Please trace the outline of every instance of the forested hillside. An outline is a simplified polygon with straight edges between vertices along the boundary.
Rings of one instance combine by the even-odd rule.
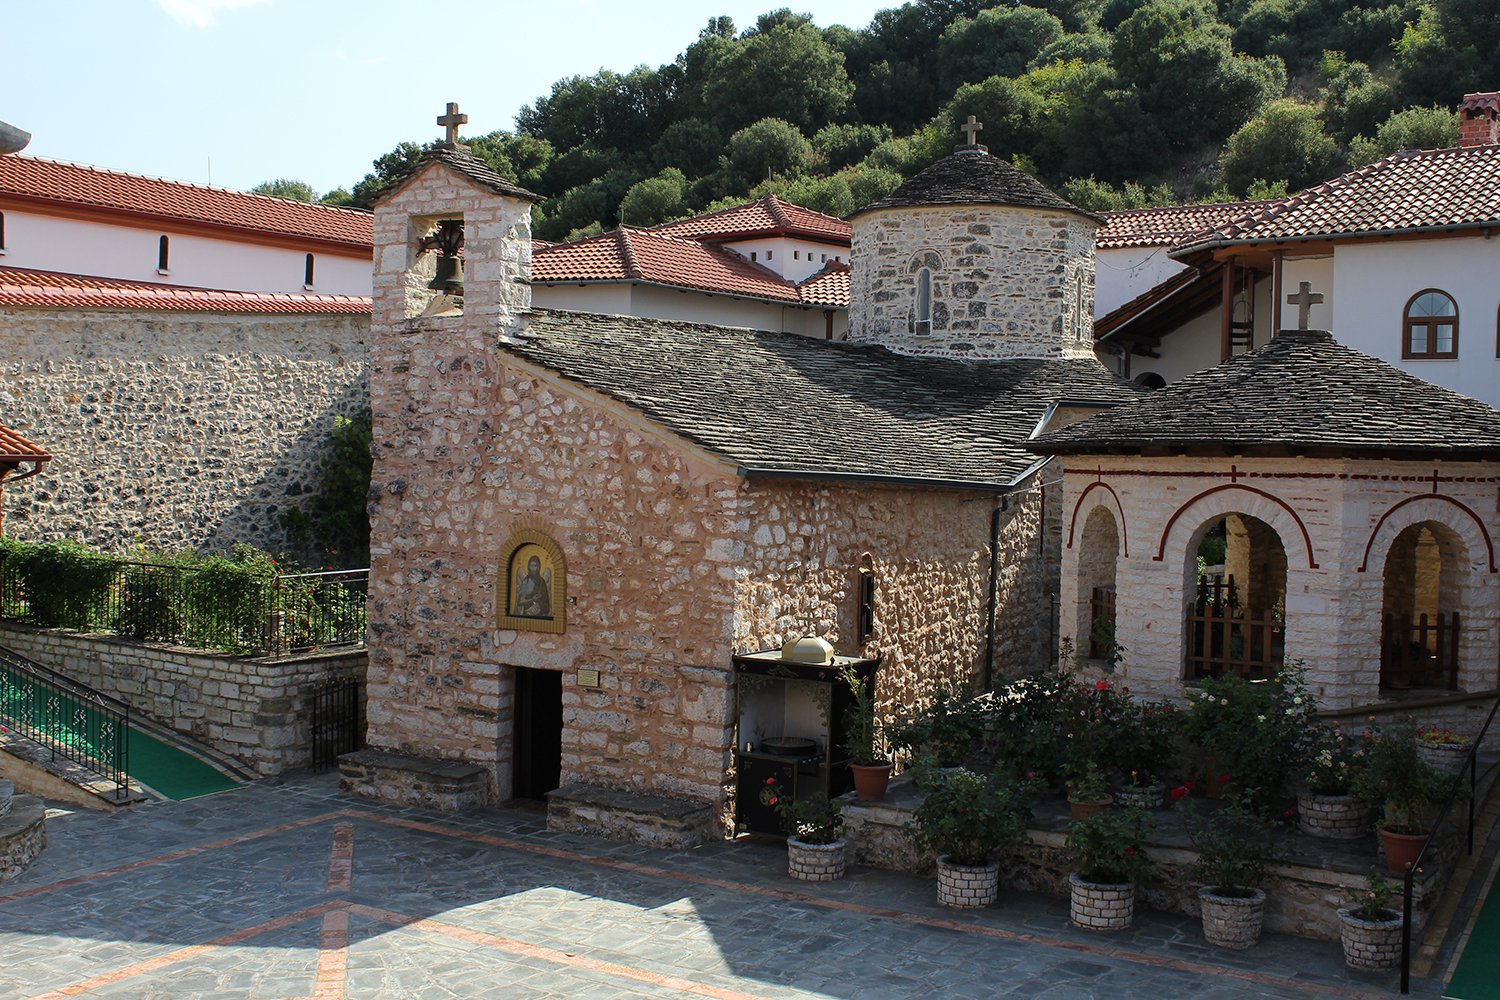
[[[1500,7],[1495,0],[1035,0],[1027,4],[973,0],[920,0],[881,12],[864,28],[822,27],[786,8],[768,13],[742,30],[727,18],[713,18],[671,65],[565,78],[518,113],[516,130],[469,138],[474,151],[507,177],[548,197],[535,213],[535,236],[554,241],[623,224],[646,225],[768,193],[840,216],[887,193],[903,178],[950,151],[961,136],[956,125],[971,113],[985,124],[979,140],[1085,207],[1102,209],[1291,191],[1396,149],[1453,145],[1457,135],[1456,105],[1465,92],[1500,89]],[[374,173],[327,200],[368,205],[386,181],[420,156],[421,147],[406,142],[376,162]]]

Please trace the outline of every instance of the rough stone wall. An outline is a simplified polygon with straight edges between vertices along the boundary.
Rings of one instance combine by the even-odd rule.
[[[972,689],[982,682],[988,603],[991,513],[999,500],[958,492],[766,482],[747,484],[741,509],[748,535],[736,563],[738,577],[734,645],[739,652],[773,647],[808,630],[824,636],[844,655],[883,656],[877,694],[885,709],[926,701],[937,683]],[[1038,649],[1046,630],[1045,604],[1030,599],[1040,550],[1038,520],[1041,506],[1021,493],[1001,513],[995,664],[996,676],[1041,663]],[[858,569],[869,565],[875,576],[874,637],[861,646],[856,631]]]
[[[1000,206],[944,206],[893,209],[861,215],[854,223],[851,263],[850,341],[875,341],[905,354],[979,359],[1093,357],[1094,222],[1068,212]],[[913,331],[918,273],[923,266],[933,271],[931,333]],[[1077,292],[1079,274],[1083,275],[1083,302]]]
[[[214,748],[246,765],[263,777],[308,765],[311,756],[310,711],[306,695],[312,684],[330,675],[362,676],[364,652],[333,653],[282,659],[256,659],[12,623],[0,623],[0,643],[73,679],[127,702],[131,709]]]
[[[1293,459],[1101,458],[1079,457],[1064,481],[1063,605],[1079,599],[1079,538],[1091,507],[1106,504],[1122,522],[1122,553],[1117,569],[1117,637],[1126,650],[1123,679],[1135,692],[1154,697],[1182,695],[1185,613],[1194,573],[1191,547],[1205,524],[1235,512],[1259,519],[1275,531],[1286,553],[1285,660],[1307,662],[1311,686],[1325,708],[1336,709],[1379,702],[1380,631],[1386,559],[1400,531],[1414,524],[1435,523],[1464,548],[1456,584],[1463,623],[1459,688],[1475,692],[1495,687],[1500,574],[1491,568],[1500,524],[1493,497],[1500,482],[1500,464]]]
[[[276,512],[319,486],[318,468],[336,415],[345,415],[365,404],[368,318],[360,315],[260,315],[0,308],[0,355],[6,359],[5,378],[0,381],[0,413],[6,423],[46,448],[55,457],[40,476],[5,489],[5,532],[23,539],[71,538],[115,552],[140,544],[156,549],[226,549],[241,540],[276,552],[286,545]]]

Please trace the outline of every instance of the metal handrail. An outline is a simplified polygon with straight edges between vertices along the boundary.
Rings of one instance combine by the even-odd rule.
[[[33,685],[32,690],[51,695],[40,720],[37,716],[34,694],[28,697],[28,712],[13,711],[10,700],[0,698],[0,713],[16,734],[115,784],[115,797],[122,800],[128,795],[128,758],[129,704],[57,672],[7,647],[0,646],[0,679],[10,676]],[[57,702],[50,698],[59,696],[73,701],[76,707],[70,721],[57,715]]]
[[[1400,982],[1400,993],[1406,994],[1410,992],[1411,930],[1414,887],[1414,879],[1455,801],[1463,781],[1463,775],[1467,770],[1469,781],[1467,843],[1467,855],[1473,855],[1476,812],[1477,777],[1477,753],[1500,707],[1500,698],[1497,698],[1483,726],[1469,748],[1458,774],[1459,779],[1445,800],[1432,827],[1433,834],[1423,846],[1405,872],[1403,886],[1402,954]]]

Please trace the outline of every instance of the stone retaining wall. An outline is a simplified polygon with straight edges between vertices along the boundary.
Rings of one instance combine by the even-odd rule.
[[[277,516],[280,509],[317,489],[334,415],[346,415],[366,404],[367,315],[291,315],[0,308],[0,355],[6,358],[6,378],[0,381],[0,410],[6,422],[55,456],[39,477],[6,490],[6,532],[27,541],[68,537],[118,553],[140,544],[156,549],[226,549],[241,540],[275,552],[287,546]]]
[[[185,734],[237,760],[262,777],[308,765],[310,758],[310,708],[306,695],[313,683],[336,674],[364,678],[366,654],[363,649],[279,658],[252,658],[141,642],[114,637],[0,622],[0,644],[86,685],[126,701],[133,711]]]

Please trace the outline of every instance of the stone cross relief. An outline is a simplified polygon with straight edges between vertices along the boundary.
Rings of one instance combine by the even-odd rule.
[[[1308,330],[1309,318],[1311,306],[1324,302],[1324,296],[1320,293],[1312,293],[1311,288],[1311,283],[1307,281],[1302,281],[1296,294],[1286,296],[1287,304],[1299,306],[1298,330]]]
[[[453,146],[459,146],[458,135],[459,126],[468,123],[468,116],[459,112],[459,105],[455,102],[448,102],[446,106],[446,113],[436,119],[436,123],[446,127],[446,142]]]
[[[966,134],[967,145],[976,145],[976,135],[983,127],[982,123],[978,122],[974,115],[969,115],[966,122],[960,126],[960,130]]]

